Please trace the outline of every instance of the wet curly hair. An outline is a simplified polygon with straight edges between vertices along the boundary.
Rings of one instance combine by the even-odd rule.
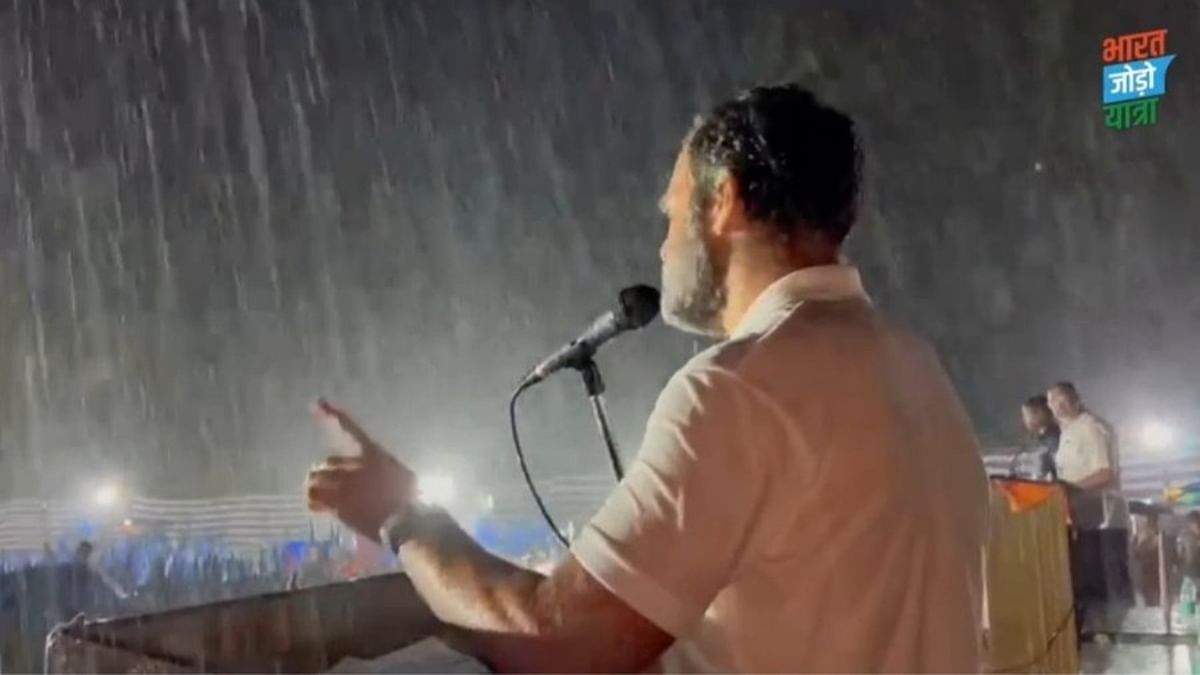
[[[697,119],[686,143],[698,192],[696,203],[707,203],[723,176],[733,176],[750,219],[770,224],[787,236],[807,231],[819,233],[838,245],[845,239],[856,219],[862,169],[862,154],[853,122],[847,115],[820,102],[812,92],[794,83],[751,88]]]

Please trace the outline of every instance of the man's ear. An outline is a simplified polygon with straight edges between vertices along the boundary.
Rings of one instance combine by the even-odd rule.
[[[745,229],[746,221],[738,183],[735,177],[728,172],[724,172],[714,189],[709,206],[709,220],[714,234],[720,236],[728,236]]]

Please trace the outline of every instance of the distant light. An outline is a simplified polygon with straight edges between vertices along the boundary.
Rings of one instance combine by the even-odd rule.
[[[1162,449],[1166,448],[1174,443],[1176,436],[1175,432],[1173,428],[1159,421],[1149,421],[1142,426],[1139,432],[1139,438],[1141,442],[1145,447],[1153,449]]]
[[[418,477],[418,497],[422,502],[432,505],[447,506],[454,500],[456,492],[455,483],[450,476],[442,474],[431,474]]]
[[[134,525],[132,519],[124,519],[122,524],[126,528],[130,528]]]
[[[106,483],[97,488],[93,498],[95,505],[104,508],[109,508],[116,505],[120,499],[120,487],[115,483]]]
[[[484,497],[483,502],[483,509],[489,512],[495,510],[495,504],[494,495],[489,494]]]
[[[1034,171],[1039,173],[1043,172],[1044,168],[1044,164],[1040,161],[1035,161],[1033,167]]]

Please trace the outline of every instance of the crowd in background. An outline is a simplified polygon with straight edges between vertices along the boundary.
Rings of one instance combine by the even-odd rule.
[[[54,626],[82,613],[91,618],[137,615],[187,606],[366,577],[399,569],[398,561],[386,551],[359,538],[312,538],[306,541],[265,543],[254,551],[233,551],[216,539],[184,539],[150,535],[117,538],[99,547],[88,541],[62,541],[37,553],[0,553],[0,672],[40,671],[45,637]],[[547,570],[558,556],[547,543],[528,541],[513,557],[532,568]]]
[[[54,626],[81,613],[89,617],[127,616],[347,579],[388,571],[394,566],[387,559],[331,540],[269,544],[252,553],[231,551],[215,541],[183,541],[154,537],[142,537],[116,541],[98,551],[88,540],[80,543],[69,553],[47,547],[40,555],[0,555],[0,670],[22,672],[40,669],[44,638]]]

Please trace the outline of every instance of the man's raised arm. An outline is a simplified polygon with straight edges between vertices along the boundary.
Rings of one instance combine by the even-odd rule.
[[[366,536],[398,544],[398,552],[415,587],[446,627],[446,641],[498,671],[617,672],[643,670],[675,639],[643,617],[599,583],[571,555],[548,577],[509,563],[487,552],[470,538],[444,511],[414,505],[411,473],[369,437],[346,413],[323,402],[319,413],[341,429],[359,449],[358,455],[334,457],[310,473],[306,488],[312,508],[329,511]]]

